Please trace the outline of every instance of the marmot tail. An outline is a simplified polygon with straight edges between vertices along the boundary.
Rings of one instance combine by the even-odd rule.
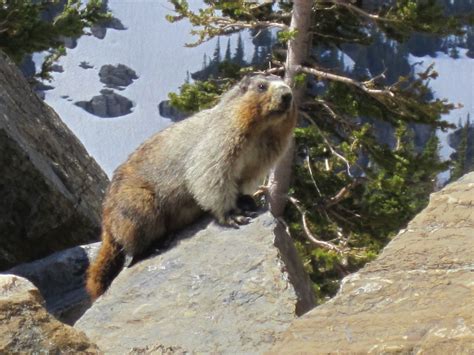
[[[94,300],[104,293],[114,278],[116,277],[123,267],[125,262],[125,255],[120,245],[111,237],[107,231],[102,231],[102,244],[97,257],[93,264],[89,268],[87,272],[86,288],[93,301]]]

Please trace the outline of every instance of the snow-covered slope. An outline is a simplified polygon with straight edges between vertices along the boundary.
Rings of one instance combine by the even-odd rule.
[[[110,176],[114,169],[143,141],[153,133],[166,127],[171,121],[159,116],[158,105],[162,100],[166,100],[169,92],[176,91],[185,80],[187,71],[193,72],[202,68],[204,54],[211,58],[216,45],[215,40],[193,48],[185,48],[184,44],[192,41],[189,24],[184,21],[172,24],[165,20],[165,15],[171,13],[171,8],[167,1],[132,0],[108,0],[109,7],[115,17],[127,28],[123,30],[108,29],[103,40],[93,36],[84,36],[79,39],[76,47],[67,51],[67,55],[60,59],[59,65],[63,66],[64,72],[54,72],[51,84],[55,88],[45,92],[45,99],[57,112],[84,144],[89,152]],[[124,64],[136,72],[139,78],[123,90],[115,90],[117,94],[123,95],[135,103],[131,113],[120,117],[106,118],[98,117],[75,105],[74,102],[90,100],[104,88],[104,84],[100,82],[98,74],[101,67],[107,64]],[[244,34],[243,38],[247,57],[253,47],[248,34]],[[194,0],[192,4],[196,7],[202,1]],[[236,38],[232,37],[231,42],[235,46]],[[36,56],[37,61],[42,56]]]

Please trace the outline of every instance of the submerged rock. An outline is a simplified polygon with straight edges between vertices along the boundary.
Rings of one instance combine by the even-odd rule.
[[[171,106],[169,100],[165,100],[161,102],[160,102],[158,106],[158,109],[160,116],[171,119],[173,122],[177,122],[182,120],[190,116],[190,114],[185,113]]]
[[[123,116],[131,113],[134,105],[132,101],[125,97],[115,93],[114,90],[104,89],[100,91],[101,95],[95,96],[89,101],[79,101],[74,104],[78,106],[90,113],[97,116],[106,118]]]
[[[127,29],[118,18],[114,17],[110,19],[97,24],[94,24],[91,28],[91,32],[93,36],[100,39],[104,39],[106,35],[108,29],[122,30],[126,30]]]
[[[79,65],[81,68],[86,69],[91,69],[95,67],[88,62],[86,61],[81,61]]]
[[[130,68],[122,64],[115,66],[109,64],[102,66],[99,72],[100,81],[108,86],[106,87],[113,88],[123,90],[123,88],[132,84],[134,80],[138,79],[136,72]]]

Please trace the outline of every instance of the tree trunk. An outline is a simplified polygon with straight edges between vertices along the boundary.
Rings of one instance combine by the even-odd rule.
[[[290,27],[290,31],[297,31],[296,37],[288,42],[288,49],[285,67],[285,80],[289,86],[293,88],[295,102],[297,106],[302,98],[304,87],[295,88],[295,78],[297,73],[296,68],[303,63],[307,57],[309,52],[311,41],[310,30],[313,0],[294,0]],[[287,151],[270,174],[268,185],[269,193],[268,195],[270,210],[275,217],[279,217],[283,214],[287,200],[287,194],[290,184],[291,174],[294,152],[294,139],[292,139]]]

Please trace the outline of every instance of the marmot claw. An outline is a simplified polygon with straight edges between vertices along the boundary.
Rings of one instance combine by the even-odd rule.
[[[225,217],[223,221],[219,222],[221,225],[234,228],[237,229],[241,226],[239,225],[245,225],[250,223],[252,218],[248,216],[233,212],[231,213],[230,213]]]

